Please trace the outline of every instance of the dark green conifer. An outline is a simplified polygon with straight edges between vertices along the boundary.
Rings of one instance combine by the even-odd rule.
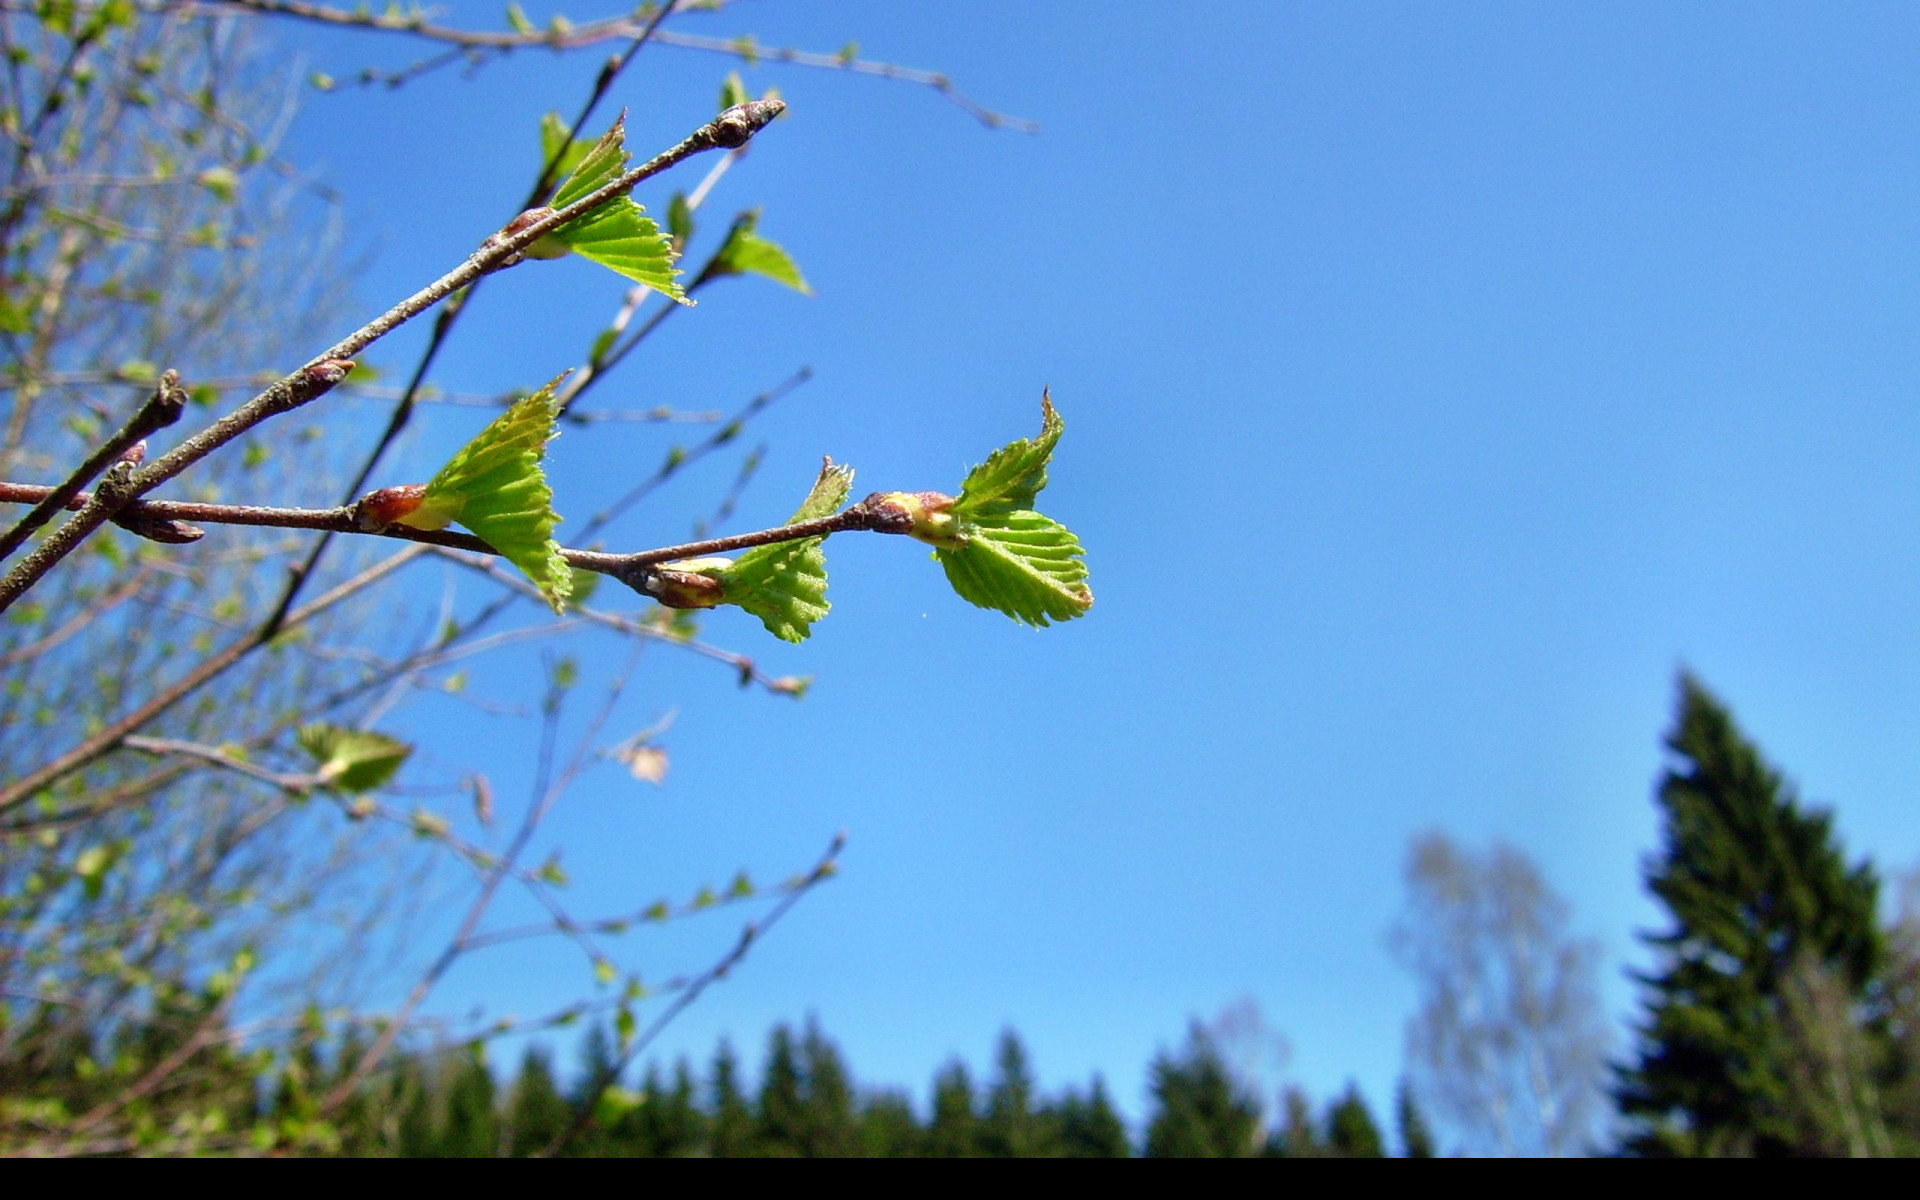
[[[982,1153],[979,1126],[970,1074],[963,1062],[955,1060],[937,1074],[934,1083],[932,1102],[932,1120],[927,1132],[926,1155],[937,1158],[979,1157]]]
[[[1431,1131],[1419,1109],[1408,1082],[1404,1078],[1399,1085],[1396,1103],[1396,1119],[1404,1158],[1421,1159],[1435,1157],[1435,1146]]]
[[[983,1152],[988,1156],[1014,1158],[1049,1156],[1058,1152],[1046,1143],[1045,1132],[1034,1108],[1034,1082],[1026,1051],[1016,1033],[1008,1029],[1003,1031],[997,1047],[995,1074],[989,1086],[981,1135]]]
[[[512,1088],[508,1111],[506,1134],[511,1155],[524,1157],[541,1153],[572,1124],[573,1110],[558,1089],[547,1050],[530,1045],[526,1050]]]
[[[1207,1033],[1197,1023],[1190,1029],[1187,1047],[1178,1058],[1162,1051],[1150,1067],[1150,1086],[1154,1107],[1147,1129],[1146,1152],[1147,1157],[1206,1158],[1251,1157],[1259,1151],[1259,1105],[1235,1079]]]
[[[864,1158],[911,1158],[919,1155],[924,1135],[915,1118],[910,1100],[905,1094],[890,1089],[868,1093],[861,1107],[858,1123],[858,1153]]]
[[[747,1158],[754,1153],[754,1117],[739,1084],[738,1062],[729,1042],[723,1039],[716,1052],[711,1072],[708,1108],[710,1115],[710,1154],[717,1158]]]
[[[853,1089],[839,1049],[820,1031],[817,1020],[810,1019],[802,1040],[801,1050],[805,1075],[805,1132],[802,1145],[804,1153],[811,1157],[839,1158],[853,1155],[857,1149],[857,1131],[853,1109]]]
[[[1343,1158],[1381,1158],[1386,1156],[1384,1139],[1356,1085],[1350,1082],[1344,1095],[1331,1106],[1328,1111],[1326,1142],[1333,1157]]]
[[[798,1157],[803,1155],[807,1137],[807,1117],[801,1065],[791,1030],[783,1023],[775,1026],[770,1036],[768,1058],[757,1103],[755,1136],[756,1154],[768,1157]]]
[[[1679,760],[1661,780],[1657,797],[1664,819],[1664,846],[1647,867],[1648,886],[1672,915],[1672,929],[1646,939],[1656,952],[1656,970],[1644,976],[1647,1008],[1634,1061],[1621,1072],[1616,1099],[1633,1126],[1626,1147],[1634,1153],[1665,1156],[1782,1155],[1833,1149],[1810,1142],[1804,1094],[1797,1094],[1794,1039],[1784,1012],[1795,976],[1829,980],[1863,1014],[1871,1008],[1884,942],[1876,920],[1877,880],[1867,864],[1848,866],[1835,838],[1830,814],[1805,807],[1737,727],[1728,711],[1690,675],[1681,676],[1678,716],[1667,743]]]
[[[1102,1078],[1096,1075],[1086,1097],[1070,1088],[1057,1107],[1052,1110],[1057,1152],[1062,1156],[1080,1158],[1123,1158],[1131,1156],[1132,1150],[1124,1123],[1112,1105]]]

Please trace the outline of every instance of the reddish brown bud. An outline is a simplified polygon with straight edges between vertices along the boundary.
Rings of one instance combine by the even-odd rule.
[[[714,569],[728,565],[730,560],[709,558],[687,560],[654,569],[644,583],[643,590],[665,607],[680,609],[701,609],[717,607],[724,599],[724,586],[721,580],[699,572],[701,568]]]
[[[120,456],[119,461],[127,464],[136,466],[143,462],[147,451],[147,442],[143,439],[126,449]]]
[[[309,365],[303,369],[302,374],[306,381],[321,391],[329,390],[343,381],[356,365],[355,361],[343,359],[323,359]]]
[[[356,504],[354,510],[354,522],[363,531],[376,532],[396,523],[419,508],[426,492],[426,484],[412,484],[383,488],[369,493]]]

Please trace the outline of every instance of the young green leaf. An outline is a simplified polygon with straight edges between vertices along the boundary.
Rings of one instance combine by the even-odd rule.
[[[761,275],[810,296],[812,291],[789,254],[778,244],[759,236],[757,232],[758,211],[748,211],[737,218],[720,250],[705,272],[712,277],[748,274]]]
[[[558,113],[549,112],[543,116],[540,129],[541,151],[541,166],[554,162],[551,178],[563,178],[575,171],[579,164],[593,148],[589,143],[569,139],[570,130]]]
[[[976,606],[995,609],[1035,628],[1081,616],[1091,607],[1093,597],[1085,582],[1088,574],[1079,542],[1067,528],[1036,512],[1016,510],[991,519],[975,520],[966,526],[965,542],[957,548],[934,551],[956,593]]]
[[[1043,393],[1043,428],[1038,439],[1013,441],[968,473],[961,493],[948,511],[959,533],[943,538],[934,551],[955,591],[970,603],[1000,611],[1035,628],[1084,615],[1093,603],[1081,544],[1067,528],[1031,509],[1037,495],[1046,485],[1048,461],[1064,427],[1048,396]]]
[[[547,234],[530,253],[548,240],[684,304],[692,304],[677,282],[670,240],[629,196],[622,196]],[[558,210],[619,178],[629,157],[624,148],[624,114],[603,137],[582,155],[550,201],[550,207]],[[551,129],[543,127],[543,146],[555,147]]]
[[[572,573],[551,533],[560,518],[551,510],[552,492],[540,468],[546,444],[553,436],[559,406],[555,393],[564,374],[514,404],[463,448],[426,486],[418,508],[396,521],[418,528],[440,528],[455,520],[477,535],[526,574],[558,614],[572,591]]]
[[[361,793],[380,787],[392,777],[411,752],[411,746],[385,735],[327,724],[311,724],[296,730],[296,741],[318,764],[317,775],[324,785],[346,793]]]
[[[751,548],[734,561],[714,560],[719,564],[705,572],[722,583],[722,602],[736,604],[761,619],[767,630],[783,640],[799,643],[809,635],[811,624],[825,616],[830,606],[826,599],[827,578],[821,536]],[[790,520],[789,524],[831,515],[843,504],[852,482],[853,470],[826,459],[809,495]]]

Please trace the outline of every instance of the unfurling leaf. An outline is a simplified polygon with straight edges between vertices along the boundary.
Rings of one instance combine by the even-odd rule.
[[[761,275],[809,296],[812,292],[790,255],[780,245],[757,235],[758,211],[748,211],[737,218],[715,259],[705,270],[708,275],[714,277],[747,274]]]
[[[552,438],[559,405],[554,393],[564,374],[536,392],[520,399],[469,443],[425,486],[416,509],[393,520],[417,528],[434,529],[455,521],[472,531],[526,574],[557,613],[563,609],[572,591],[572,572],[551,532],[560,519],[552,510],[552,492],[540,468],[547,442]]]
[[[590,143],[569,139],[569,129],[559,114],[550,112],[543,117],[540,130],[542,166],[550,162],[555,163],[550,178],[563,178],[572,173],[593,147]]]
[[[317,763],[316,774],[323,785],[350,794],[366,792],[381,786],[392,777],[411,752],[411,746],[387,735],[326,724],[311,724],[296,730],[296,741]]]
[[[692,304],[675,279],[679,272],[673,268],[671,241],[629,196],[621,196],[550,232],[528,251],[537,258],[544,243],[552,242],[682,303]],[[549,202],[551,208],[560,209],[616,180],[623,172],[629,157],[624,148],[624,114],[603,137],[575,161],[574,169]],[[542,140],[550,158],[559,147],[552,125],[544,125]]]
[[[1081,544],[1066,527],[1031,509],[1037,495],[1046,486],[1048,461],[1064,427],[1048,396],[1043,394],[1043,428],[1038,439],[1011,442],[969,473],[960,495],[943,514],[955,527],[938,541],[928,537],[954,591],[971,603],[1002,612],[1035,628],[1084,615],[1093,603]]]
[[[811,624],[825,616],[830,606],[826,599],[827,577],[822,544],[825,537],[813,537],[756,547],[745,552],[738,559],[708,572],[722,584],[722,602],[738,605],[761,619],[768,631],[788,642],[802,642],[809,634]],[[788,524],[829,516],[838,510],[845,500],[853,478],[853,470],[826,459],[809,495]]]

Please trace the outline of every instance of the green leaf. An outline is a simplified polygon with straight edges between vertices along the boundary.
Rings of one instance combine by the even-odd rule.
[[[691,238],[694,231],[693,211],[684,192],[676,191],[671,199],[668,210],[668,222],[669,234],[676,244],[683,245]]]
[[[205,169],[199,173],[196,180],[199,185],[222,202],[231,204],[235,200],[238,181],[237,173],[225,166]]]
[[[994,452],[987,461],[969,472],[952,510],[954,517],[962,519],[1006,511],[1032,508],[1037,494],[1047,485],[1047,465],[1064,427],[1047,394],[1043,394],[1043,428],[1039,438],[1018,440]]]
[[[719,102],[719,110],[723,112],[728,109],[747,102],[751,98],[738,71],[731,71],[723,82]]]
[[[1031,509],[1038,492],[1046,486],[1048,461],[1064,427],[1048,396],[1043,395],[1043,428],[1039,438],[1009,443],[968,474],[961,494],[949,511],[958,537],[949,537],[934,553],[956,593],[977,606],[995,609],[1035,628],[1081,616],[1093,605],[1081,543],[1066,527]]]
[[[508,3],[506,11],[506,18],[509,25],[515,33],[523,35],[530,35],[536,32],[536,28],[527,17],[518,3]]]
[[[679,272],[673,267],[671,241],[629,196],[622,196],[549,233],[548,238],[611,270],[682,303],[692,304],[675,279]],[[619,178],[629,158],[624,148],[624,115],[579,161],[549,203],[555,209],[563,208]],[[543,128],[543,143],[550,136]]]
[[[706,270],[713,277],[748,274],[764,276],[808,296],[812,291],[789,254],[780,245],[757,235],[758,211],[750,211],[737,218],[714,261]]]
[[[1080,543],[1066,527],[1033,511],[1015,511],[990,521],[975,521],[965,526],[965,540],[961,547],[934,551],[952,587],[961,597],[978,606],[995,609],[1035,628],[1081,616],[1092,606],[1093,596],[1085,581],[1088,575]]]
[[[296,741],[318,764],[317,774],[324,785],[349,793],[361,793],[380,787],[392,777],[411,752],[411,746],[386,735],[325,724],[310,724],[296,731]]]
[[[705,572],[722,581],[724,602],[738,605],[761,619],[767,630],[783,640],[799,643],[809,635],[811,624],[825,616],[830,607],[826,599],[827,577],[822,544],[823,536],[751,548],[734,561]],[[790,519],[789,524],[831,515],[841,507],[851,486],[853,470],[826,459],[808,497]]]
[[[456,520],[517,566],[535,584],[557,614],[562,611],[572,589],[572,573],[551,533],[560,519],[552,510],[552,492],[540,468],[546,444],[554,435],[559,406],[555,393],[564,373],[534,393],[522,398],[474,438],[427,484],[419,508],[399,521],[418,528],[437,528]]]
[[[558,113],[549,112],[543,116],[540,129],[541,151],[541,166],[554,162],[551,178],[563,178],[574,171],[580,162],[593,148],[589,143],[569,139],[570,129]]]

